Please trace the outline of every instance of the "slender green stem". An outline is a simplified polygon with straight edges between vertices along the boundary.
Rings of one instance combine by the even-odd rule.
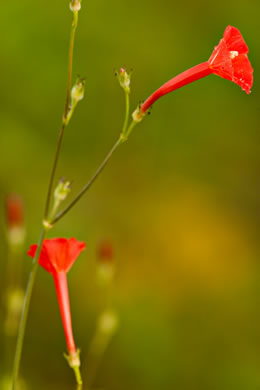
[[[52,208],[50,214],[49,219],[55,218],[53,217],[55,216],[60,205],[60,201],[59,200],[55,200]]]
[[[32,269],[29,278],[25,294],[24,302],[21,316],[18,334],[14,362],[13,371],[12,386],[11,390],[15,390],[17,382],[23,345],[25,331],[28,315],[32,292],[35,280],[38,267],[38,260],[42,246],[45,235],[45,229],[42,229],[40,235],[38,242],[38,247],[35,255],[33,261]]]
[[[69,105],[70,97],[72,76],[73,58],[74,49],[75,35],[78,23],[78,12],[73,12],[73,18],[71,30],[70,43],[69,48],[68,71],[67,86],[66,91],[65,106],[63,116],[62,124],[59,135],[54,160],[49,183],[45,207],[44,216],[45,221],[48,217],[52,191],[56,170],[60,153],[61,146],[64,134],[65,128],[68,124],[71,116],[68,116],[70,109]]]
[[[71,115],[69,115],[70,109],[70,97],[72,77],[73,56],[74,50],[75,35],[78,23],[78,12],[73,12],[73,18],[70,38],[68,62],[68,75],[66,91],[65,105],[61,129],[59,134],[55,156],[50,178],[46,200],[46,203],[44,213],[44,219],[47,219],[49,211],[50,204],[53,185],[58,161],[63,137],[65,128],[69,122]],[[25,331],[29,309],[30,303],[38,266],[38,260],[44,239],[47,230],[43,228],[39,237],[37,250],[33,260],[32,268],[27,285],[23,307],[20,322],[17,340],[13,369],[12,390],[15,390],[17,382],[19,371],[24,338]]]
[[[137,124],[139,122],[137,122],[133,120],[129,126],[125,134],[125,138],[124,141],[126,141],[131,133],[133,129]]]
[[[70,107],[69,106],[69,110],[66,118],[66,124],[67,126],[72,116],[77,105],[77,102],[73,102],[75,103],[72,103]]]
[[[77,365],[76,367],[73,367],[74,372],[77,384],[80,385],[84,384],[83,383],[81,375],[80,369]]]
[[[76,204],[92,185],[98,177],[103,170],[107,164],[112,155],[115,151],[122,141],[121,136],[116,142],[107,155],[99,167],[91,178],[74,199],[66,208],[56,215],[56,216],[51,222],[50,220],[50,225],[54,225],[56,223],[66,214],[67,214],[70,209]]]
[[[125,118],[123,127],[122,134],[125,134],[126,130],[127,132],[127,127],[129,118],[130,102],[129,96],[129,92],[125,91],[125,99],[126,105]]]
[[[73,12],[73,18],[71,30],[71,35],[70,40],[69,51],[68,68],[68,72],[67,87],[65,104],[64,115],[64,121],[66,121],[69,110],[69,101],[71,89],[73,61],[74,47],[76,30],[78,25],[78,12]]]
[[[59,156],[61,147],[62,141],[64,134],[65,126],[66,126],[64,122],[63,123],[59,134],[58,141],[55,156],[52,168],[49,185],[48,188],[47,198],[45,208],[44,216],[44,220],[46,220],[48,217],[49,210],[53,185],[54,180],[57,166]]]

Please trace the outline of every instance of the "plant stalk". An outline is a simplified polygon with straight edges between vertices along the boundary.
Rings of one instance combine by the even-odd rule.
[[[72,74],[73,60],[75,36],[78,23],[78,12],[73,12],[73,18],[71,30],[69,49],[68,70],[67,86],[66,90],[65,105],[61,129],[59,134],[55,156],[51,173],[46,200],[44,215],[44,220],[48,219],[48,216],[54,180],[64,133],[65,128],[69,122],[70,117],[68,118],[70,107],[69,108]],[[32,268],[27,285],[23,308],[21,316],[18,334],[14,362],[12,384],[11,390],[15,390],[19,373],[21,357],[23,346],[25,330],[27,321],[30,303],[38,266],[38,260],[44,239],[46,233],[46,229],[42,228],[38,242],[37,250],[33,260]]]
[[[69,105],[71,89],[72,79],[73,57],[74,51],[75,35],[78,23],[78,12],[73,12],[73,19],[72,23],[70,41],[69,48],[68,71],[67,86],[66,91],[65,106],[63,115],[62,124],[59,135],[53,164],[48,189],[45,208],[44,215],[44,220],[47,220],[48,216],[51,198],[54,180],[61,148],[63,138],[64,134],[65,128],[68,124],[71,117],[69,114],[70,109]]]
[[[25,295],[23,307],[21,315],[20,323],[18,332],[14,363],[13,369],[12,388],[10,389],[15,390],[16,386],[19,372],[21,357],[23,346],[25,330],[27,321],[30,304],[32,293],[38,267],[38,260],[42,246],[46,231],[43,227],[39,237],[37,250],[34,258],[33,263],[26,290]]]
[[[121,137],[119,137],[119,138],[109,152],[99,167],[91,178],[87,183],[80,191],[76,196],[72,202],[63,210],[59,213],[56,216],[50,223],[52,226],[57,223],[60,219],[66,215],[70,210],[82,197],[89,189],[96,180],[107,164],[112,155],[115,151],[122,141]]]

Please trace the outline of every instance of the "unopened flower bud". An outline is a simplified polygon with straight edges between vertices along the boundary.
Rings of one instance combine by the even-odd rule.
[[[71,0],[70,5],[70,10],[73,12],[78,12],[81,8],[81,0]]]
[[[113,262],[114,252],[113,246],[111,242],[109,241],[102,241],[99,245],[97,249],[97,253],[99,261],[102,263],[109,263]]]
[[[15,194],[9,194],[6,199],[6,204],[7,224],[8,228],[12,228],[15,226],[20,226],[24,224],[24,209],[22,200],[19,195]]]
[[[78,102],[84,98],[85,86],[85,79],[78,77],[75,84],[72,89],[71,93],[72,105]]]
[[[24,217],[24,206],[22,200],[19,195],[15,194],[9,194],[6,199],[6,221],[8,238],[10,245],[15,246],[23,244],[25,238]]]
[[[67,197],[71,190],[71,181],[66,181],[63,177],[59,182],[57,186],[54,191],[54,201],[53,205],[52,210],[48,219],[43,220],[43,225],[46,231],[50,230],[53,226],[50,221],[53,219],[60,205]]]
[[[63,177],[59,182],[54,192],[54,195],[55,201],[59,202],[64,201],[71,190],[71,182],[69,181],[65,181]]]
[[[115,271],[114,260],[114,253],[112,244],[108,241],[102,241],[98,247],[97,252],[98,262],[97,273],[98,281],[101,285],[105,285],[109,284],[113,280]]]
[[[117,77],[120,85],[124,90],[126,93],[130,93],[130,74],[128,74],[124,68],[121,68],[119,72],[117,73]]]

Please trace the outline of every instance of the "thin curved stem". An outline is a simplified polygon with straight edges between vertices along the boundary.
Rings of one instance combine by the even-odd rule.
[[[113,146],[103,161],[94,174],[91,178],[74,199],[66,208],[59,213],[50,221],[50,225],[53,225],[59,221],[62,217],[66,215],[69,211],[81,198],[89,189],[96,180],[107,164],[109,160],[119,145],[124,142],[128,138],[126,136],[130,133],[135,124],[131,123],[129,127],[127,127],[129,119],[130,101],[129,96],[129,92],[125,91],[125,115],[122,132],[119,138]]]
[[[67,214],[70,209],[76,204],[92,185],[96,180],[107,164],[112,155],[115,151],[122,141],[121,137],[119,137],[119,138],[109,152],[99,167],[91,178],[87,183],[80,191],[76,197],[74,199],[66,208],[56,215],[56,216],[51,222],[50,220],[50,225],[54,225],[56,223],[66,214]]]
[[[67,86],[66,91],[65,106],[63,115],[62,126],[60,130],[54,160],[49,183],[45,207],[44,216],[45,221],[48,217],[52,191],[56,170],[60,153],[61,146],[64,134],[65,128],[69,124],[70,115],[68,118],[69,110],[69,104],[71,88],[72,76],[73,60],[75,37],[75,35],[78,23],[78,12],[73,12],[73,18],[71,30],[70,43],[69,48],[68,71]]]
[[[31,271],[28,282],[25,294],[24,302],[21,316],[18,334],[15,354],[13,370],[12,387],[10,389],[15,390],[17,382],[23,345],[25,331],[28,315],[32,292],[35,280],[38,267],[38,260],[42,246],[46,231],[42,229],[39,237],[37,250],[33,260],[32,270]]]

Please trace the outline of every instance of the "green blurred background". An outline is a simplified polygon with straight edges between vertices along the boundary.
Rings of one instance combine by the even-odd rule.
[[[255,81],[250,97],[230,81],[211,76],[166,96],[153,107],[152,114],[137,127],[128,141],[118,149],[104,172],[80,204],[50,232],[49,237],[74,237],[87,242],[87,249],[76,263],[69,275],[73,322],[76,343],[82,349],[83,377],[87,351],[95,328],[96,319],[102,307],[102,295],[96,283],[95,270],[97,246],[102,239],[110,240],[114,246],[117,269],[114,291],[114,303],[120,317],[120,328],[106,352],[94,387],[115,390],[153,390],[157,389],[200,390],[260,389],[260,249],[259,245],[260,207],[260,177],[259,130],[260,102],[258,71],[260,67],[259,42],[260,3],[256,0],[230,0],[226,2],[153,0],[83,0],[76,42],[74,72],[86,77],[86,98],[80,104],[66,132],[57,175],[73,179],[73,195],[88,179],[118,137],[124,116],[124,96],[114,75],[114,69],[133,68],[131,103],[132,110],[156,88],[173,76],[200,62],[206,61],[229,23],[240,29],[250,49],[249,57],[255,70]],[[64,104],[67,66],[67,53],[71,19],[67,1],[13,0],[1,3],[0,120],[1,163],[0,168],[1,211],[0,280],[4,287],[7,251],[4,228],[4,198],[9,191],[18,193],[24,198],[27,234],[26,248],[38,238],[49,176]],[[28,389],[75,389],[73,375],[62,356],[65,345],[52,278],[43,270],[39,269],[30,312],[21,369]],[[25,285],[32,261],[25,255],[23,261],[23,281]],[[4,358],[0,353],[0,368]]]

